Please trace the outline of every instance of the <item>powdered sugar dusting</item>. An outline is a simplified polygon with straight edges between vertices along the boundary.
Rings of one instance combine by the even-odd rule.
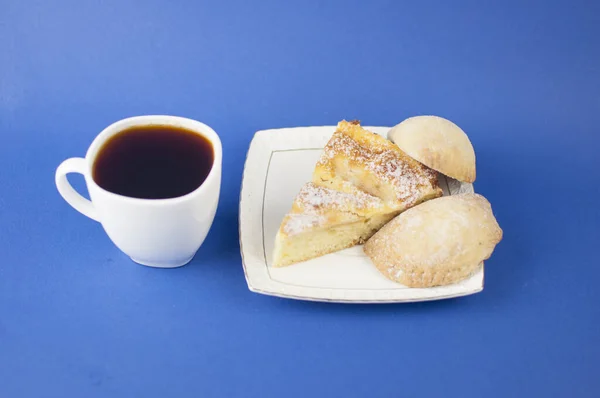
[[[344,129],[360,128],[361,127],[346,123],[341,125],[327,145],[319,162],[320,165],[326,165],[337,156],[343,155],[349,163],[357,163],[364,165],[365,169],[376,175],[378,179],[384,181],[392,186],[396,195],[396,199],[409,206],[416,203],[422,194],[422,188],[436,189],[437,175],[434,171],[411,158],[390,142],[384,138],[374,138],[376,144],[364,147],[356,140],[344,132]],[[362,130],[368,134],[376,134]]]
[[[383,203],[380,199],[359,190],[355,189],[350,193],[338,191],[318,186],[311,182],[305,184],[297,195],[293,205],[294,211],[288,215],[283,227],[283,232],[290,236],[323,225],[327,222],[326,214],[336,211],[355,213],[371,209],[383,207]]]
[[[292,235],[300,233],[306,229],[316,227],[326,222],[326,217],[322,215],[316,214],[299,213],[299,214],[292,213],[287,216],[286,222],[283,227],[283,232],[288,235]]]
[[[303,186],[296,199],[296,204],[308,211],[313,211],[318,212],[320,208],[324,207],[331,210],[362,209],[377,208],[383,206],[383,202],[379,199],[362,191],[356,189],[350,193],[342,192],[318,186],[313,183],[308,183]]]

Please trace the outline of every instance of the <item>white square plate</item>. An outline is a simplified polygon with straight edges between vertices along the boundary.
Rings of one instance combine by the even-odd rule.
[[[383,303],[425,301],[462,296],[480,292],[483,288],[483,263],[478,272],[468,279],[452,285],[430,288],[410,288],[386,279],[375,267],[364,253],[360,245],[301,263],[281,268],[271,267],[274,240],[281,221],[290,208],[293,200],[303,184],[311,180],[312,173],[323,148],[335,130],[335,126],[289,128],[259,131],[255,135],[250,145],[246,160],[240,197],[240,245],[245,276],[249,289],[256,293],[296,299],[318,301],[364,303]],[[445,195],[474,191],[472,184],[465,184],[441,175],[440,183]],[[390,127],[364,127],[369,130],[386,137]]]

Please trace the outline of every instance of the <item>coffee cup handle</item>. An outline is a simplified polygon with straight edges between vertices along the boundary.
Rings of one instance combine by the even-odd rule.
[[[67,180],[67,174],[72,173],[78,173],[85,176],[86,164],[86,160],[82,158],[71,158],[62,162],[57,169],[55,175],[55,182],[58,190],[63,199],[75,209],[84,215],[96,221],[100,221],[95,208],[91,201],[85,198],[76,191]]]

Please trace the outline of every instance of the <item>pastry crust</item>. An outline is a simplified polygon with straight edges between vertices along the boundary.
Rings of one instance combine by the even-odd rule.
[[[388,139],[395,143],[400,149],[416,160],[441,173],[460,181],[471,183],[476,180],[476,161],[474,149],[466,133],[454,123],[446,119],[436,116],[416,116],[405,120],[391,129],[388,133]]]
[[[364,246],[364,251],[383,275],[392,280],[410,287],[430,287],[455,283],[468,277],[478,269],[482,261],[488,259],[502,238],[503,232],[493,215],[490,203],[480,194],[466,193],[434,199],[405,211],[381,228]]]
[[[315,184],[339,190],[343,188],[344,184],[349,183],[366,192],[383,200],[390,207],[400,211],[407,209],[426,200],[441,196],[443,192],[438,185],[436,172],[408,156],[396,145],[382,136],[363,129],[357,121],[341,121],[333,135],[325,147],[313,173],[313,180]]]

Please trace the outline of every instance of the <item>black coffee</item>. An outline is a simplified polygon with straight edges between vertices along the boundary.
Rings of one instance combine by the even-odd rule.
[[[161,199],[178,197],[194,191],[205,181],[212,167],[214,159],[214,152],[211,143],[203,136],[185,129],[171,126],[150,125],[134,127],[123,131],[110,138],[99,151],[92,170],[93,179],[101,187],[108,191],[129,197],[149,199]]]

